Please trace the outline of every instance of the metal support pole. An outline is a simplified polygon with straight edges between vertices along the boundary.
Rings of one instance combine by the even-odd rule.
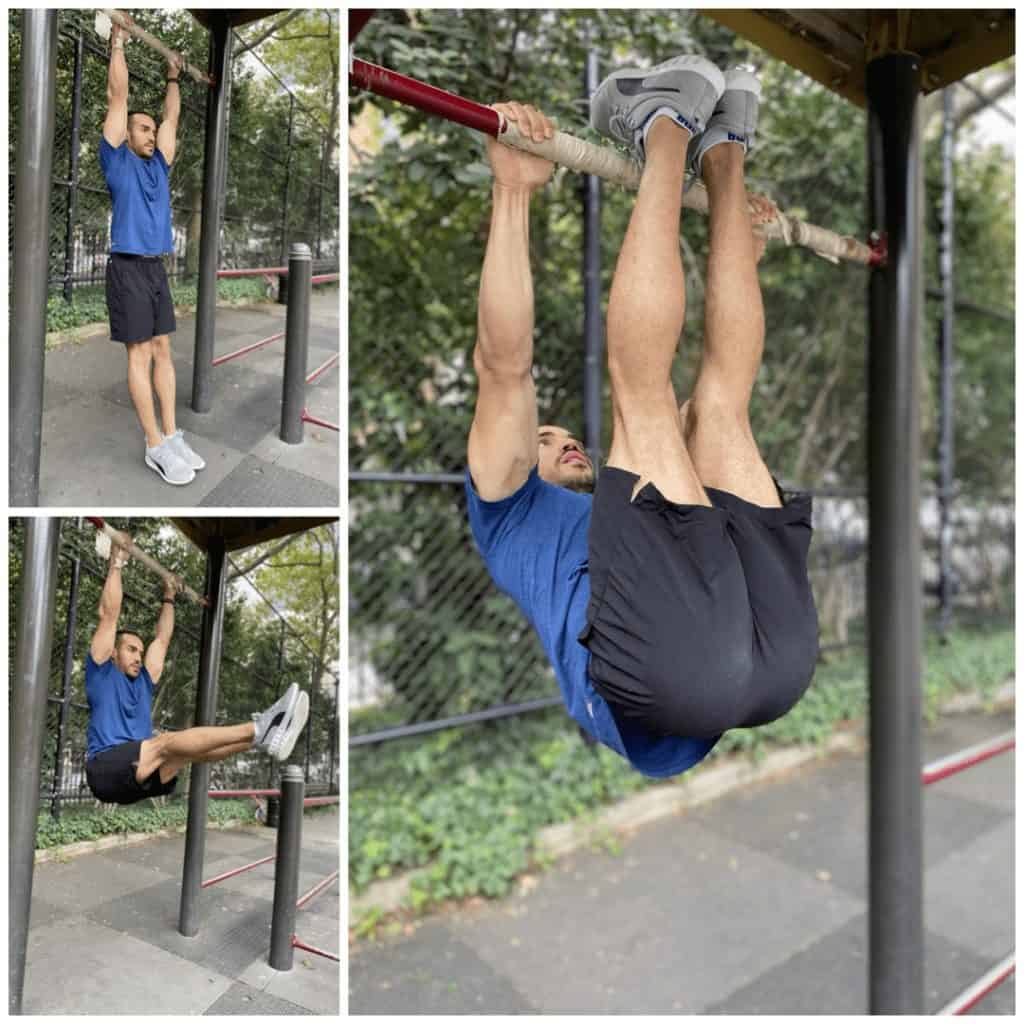
[[[47,288],[49,271],[50,200],[54,143],[55,75],[57,63],[57,9],[27,9],[22,12],[21,61],[19,79],[19,118],[15,167],[13,291],[9,335],[9,499],[12,506],[38,506],[38,496],[43,408]]]
[[[212,364],[215,341],[215,319],[220,230],[224,207],[224,189],[229,143],[227,127],[228,111],[231,86],[231,56],[233,37],[230,27],[230,12],[211,12],[209,69],[216,82],[209,90],[207,100],[197,301],[191,409],[198,413],[209,412],[212,405]]]
[[[301,856],[301,845],[303,806],[305,787],[301,769],[295,765],[283,766],[281,774],[281,805],[277,839],[277,850],[269,963],[277,971],[291,971],[293,964],[293,948],[292,941],[295,931],[296,907]]]
[[[939,272],[943,309],[938,341],[939,351],[939,442],[938,446],[939,554],[939,629],[944,641],[952,620],[952,602],[955,584],[952,563],[952,507],[954,496],[954,331],[955,321],[954,232],[954,131],[952,88],[943,89],[943,127],[942,144],[943,192],[939,241]]]
[[[601,179],[594,174],[584,176],[582,184],[584,235],[583,281],[584,285],[584,370],[583,393],[584,443],[595,470],[599,466],[602,458],[603,327],[601,313]],[[593,50],[588,50],[584,80],[584,98],[588,100],[598,87],[599,71],[598,54]]]
[[[920,1013],[924,1012],[921,742],[921,650],[923,633],[921,587],[919,389],[921,277],[920,273],[921,169],[917,107],[921,69],[916,56],[899,53],[872,60],[867,67],[870,212],[873,226],[888,238],[888,266],[873,271],[870,284],[869,424],[869,599],[870,755],[869,1004],[871,1013]]]
[[[68,177],[68,195],[65,228],[65,250],[63,294],[66,302],[72,302],[75,264],[75,226],[77,219],[79,184],[79,165],[82,87],[82,69],[84,46],[83,32],[80,28],[75,38],[73,86],[72,95]]]
[[[305,401],[305,381],[307,370],[311,295],[312,259],[310,247],[303,243],[295,243],[289,249],[289,297],[286,321],[285,360],[283,383],[280,438],[288,444],[301,444],[303,440],[303,426],[302,417]]]
[[[279,252],[279,260],[282,264],[288,256],[288,224],[293,157],[292,153],[295,109],[295,97],[289,93],[289,113],[287,143],[287,153],[285,169],[285,180],[282,200],[281,233]]]
[[[81,560],[76,550],[71,567],[71,577],[68,594],[61,700],[54,764],[53,782],[51,792],[51,816],[58,819],[60,812],[60,801],[63,788],[63,758],[71,701],[72,679],[75,651],[75,637],[77,622],[77,610],[79,585],[81,572]],[[77,522],[81,527],[81,517]]]
[[[26,518],[21,588],[17,613],[17,640],[12,684],[9,747],[9,1015],[21,1015],[29,927],[41,769],[47,710],[47,698],[56,586],[57,561],[59,542],[59,522],[57,518]]]
[[[195,719],[196,726],[215,724],[219,671],[222,647],[227,575],[225,571],[226,551],[223,539],[213,538],[208,549],[205,588],[213,606],[204,608],[202,620]],[[210,764],[195,763],[191,766],[189,800],[179,919],[179,933],[189,937],[197,936],[199,928],[199,903],[205,847]]]

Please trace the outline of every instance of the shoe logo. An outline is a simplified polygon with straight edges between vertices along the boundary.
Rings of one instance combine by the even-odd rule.
[[[637,79],[618,79],[615,84],[618,91],[625,96],[635,96],[642,95],[646,93],[681,93],[680,89],[662,86],[645,86],[645,78],[639,78]]]

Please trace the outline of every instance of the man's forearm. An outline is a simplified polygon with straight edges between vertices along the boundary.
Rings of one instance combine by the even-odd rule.
[[[108,73],[108,84],[107,88],[108,102],[115,100],[127,100],[129,88],[129,78],[122,40],[117,38],[112,45]]]
[[[180,115],[181,104],[180,91],[180,86],[177,79],[169,79],[167,83],[162,116],[163,122],[171,122],[177,126]]]
[[[509,188],[495,183],[493,190],[493,204],[490,231],[482,270],[478,312],[479,355],[490,370],[521,372],[531,367],[534,323],[534,301],[529,248],[529,216],[530,190],[525,188]]]
[[[173,600],[169,599],[165,599],[164,603],[162,604],[156,627],[156,637],[165,643],[169,644],[173,634],[175,621]]]
[[[101,619],[117,619],[120,614],[123,598],[123,589],[121,571],[112,561],[107,576],[101,595],[99,609]]]

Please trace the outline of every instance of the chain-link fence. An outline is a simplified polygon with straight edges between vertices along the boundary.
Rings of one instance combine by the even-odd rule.
[[[338,178],[335,147],[325,124],[252,50],[234,61],[224,222],[221,231],[221,267],[249,267],[287,264],[287,246],[294,241],[308,243],[322,268],[336,263],[338,255]],[[49,285],[69,302],[77,288],[102,286],[109,247],[110,197],[99,163],[99,145],[107,108],[108,45],[94,33],[94,10],[61,10],[58,23],[53,180],[51,190]],[[180,116],[175,157],[170,176],[174,254],[166,263],[169,277],[181,281],[193,277],[198,268],[207,87],[182,74]],[[125,48],[129,74],[129,110],[149,112],[159,124],[166,88],[166,61],[141,43],[130,41]],[[207,66],[208,32],[184,11],[150,10],[137,12],[137,22],[200,68]],[[9,66],[9,208],[13,215],[15,154],[17,150],[21,43],[21,12],[8,11]],[[14,262],[13,233],[9,233],[9,258]]]
[[[248,721],[252,713],[270,705],[294,682],[310,694],[310,719],[293,755],[293,762],[302,765],[310,794],[337,792],[339,745],[339,678],[248,577],[237,575],[241,558],[234,556],[228,562],[229,582],[215,724],[224,725]],[[84,778],[89,712],[85,691],[85,658],[96,626],[99,598],[107,573],[107,564],[94,551],[95,530],[78,520],[66,520],[62,526],[54,628],[51,651],[47,726],[41,784],[41,803],[56,818],[64,805],[96,802]],[[162,732],[193,726],[199,665],[201,609],[189,601],[175,603],[175,628],[153,704],[153,729]],[[150,641],[161,606],[153,575],[132,560],[123,571],[124,593],[119,628],[137,628],[146,644]],[[242,754],[211,765],[211,789],[275,788],[277,764],[264,756]],[[18,596],[23,523],[13,520],[10,541],[11,559],[10,596],[12,609]],[[202,591],[203,556],[190,550],[183,563],[168,563],[194,587]],[[188,769],[182,773],[176,799],[188,792]],[[16,639],[13,613],[8,645],[12,664]],[[249,612],[250,605],[270,609],[270,617]],[[146,546],[152,548],[160,539],[150,537]]]

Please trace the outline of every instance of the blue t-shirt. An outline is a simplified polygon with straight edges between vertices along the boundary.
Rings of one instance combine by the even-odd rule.
[[[145,666],[141,668],[138,676],[133,680],[120,671],[111,658],[101,665],[95,664],[90,651],[87,655],[85,671],[87,701],[90,709],[90,716],[87,734],[87,761],[97,754],[126,742],[150,739],[153,734],[151,710],[155,686]]]
[[[126,140],[116,149],[101,135],[99,156],[102,170],[112,199],[113,211],[111,226],[111,252],[156,256],[173,251],[168,164],[158,147],[150,159],[141,158],[131,151]]]
[[[525,483],[514,494],[493,503],[479,498],[467,469],[465,485],[471,530],[490,574],[498,588],[513,598],[534,628],[553,667],[568,712],[591,736],[629,760],[642,774],[658,778],[679,774],[702,760],[717,741],[659,735],[626,720],[618,724],[604,699],[595,691],[588,674],[589,650],[577,640],[585,625],[590,593],[588,539],[592,497],[542,481],[535,466]]]

